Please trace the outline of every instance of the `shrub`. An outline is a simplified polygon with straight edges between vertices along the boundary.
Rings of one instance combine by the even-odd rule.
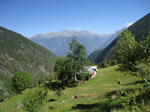
[[[140,94],[140,93],[139,89],[125,89],[127,90],[124,89],[120,90],[119,90],[117,94],[118,94],[120,100],[121,98],[122,102],[121,104],[124,110],[132,112],[141,112],[140,105],[138,104],[139,102],[137,100],[137,96],[141,95]]]
[[[35,88],[31,91],[27,97],[22,100],[22,102],[24,105],[24,110],[25,110],[29,112],[38,112],[38,111],[44,104],[47,97],[48,92],[47,89],[46,89],[43,87],[39,87]]]
[[[26,72],[24,72],[20,71],[22,72],[17,72],[12,78],[12,90],[17,93],[18,93],[27,88],[29,88],[33,86],[32,79],[31,75],[30,75]]]

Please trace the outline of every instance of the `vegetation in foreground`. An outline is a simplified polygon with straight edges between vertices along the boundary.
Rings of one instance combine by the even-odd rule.
[[[119,97],[116,92],[118,91],[118,92],[123,89],[132,91],[129,94],[134,90],[138,91],[138,89],[143,87],[143,81],[141,78],[128,75],[125,76],[121,73],[115,70],[119,67],[115,66],[114,66],[108,68],[100,69],[97,75],[97,77],[86,82],[83,85],[72,88],[65,88],[67,89],[61,91],[63,94],[58,95],[53,91],[49,89],[47,98],[44,106],[40,108],[40,112],[47,112],[51,111],[58,112],[67,112],[65,111],[74,112],[84,111],[97,112],[102,111],[102,112],[106,111],[110,111],[121,110],[121,108],[118,108],[118,104],[122,105],[121,101],[123,100],[120,100],[116,97]],[[21,105],[21,101],[26,97],[28,96],[32,90],[33,89],[27,89],[22,94],[14,96],[2,103],[0,105],[1,110],[5,112],[24,112],[23,107],[17,109],[18,105]],[[143,110],[150,111],[150,105],[148,100],[141,108]],[[119,86],[118,84],[118,80],[120,80],[121,84]],[[74,97],[77,96],[77,98]],[[124,97],[123,97],[123,98],[127,99]],[[49,87],[51,86],[46,86]]]

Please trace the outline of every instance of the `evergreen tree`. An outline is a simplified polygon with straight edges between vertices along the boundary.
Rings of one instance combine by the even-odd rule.
[[[88,61],[87,62],[88,56],[86,50],[86,49],[82,44],[78,43],[76,39],[74,38],[73,38],[71,43],[69,43],[69,48],[71,51],[71,53],[68,53],[67,59],[71,60],[69,61],[72,62],[74,70],[73,71],[73,77],[77,77],[76,76],[78,73],[78,77],[81,78],[82,76],[81,77],[82,73],[86,70],[84,68]]]
[[[66,58],[64,57],[59,57],[56,62],[54,69],[55,74],[58,80],[60,80],[62,85],[66,86],[70,86],[75,85],[76,80],[77,78],[80,79],[88,79],[86,78],[90,75],[87,73],[85,73],[85,69],[84,68],[86,65],[88,61],[87,60],[88,58],[85,47],[82,44],[78,43],[76,39],[74,38],[70,44],[69,43],[69,47],[71,51],[71,53],[68,53],[67,57]]]

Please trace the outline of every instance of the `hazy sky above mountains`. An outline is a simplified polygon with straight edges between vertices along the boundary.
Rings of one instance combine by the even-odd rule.
[[[123,28],[123,27],[128,26],[135,22],[147,14],[150,13],[150,0],[0,0],[0,26],[2,26],[9,29],[14,31],[20,33],[25,36],[28,37],[32,36],[38,33],[56,32],[62,30],[89,30],[96,33],[102,33],[100,34],[108,33],[112,33]]]

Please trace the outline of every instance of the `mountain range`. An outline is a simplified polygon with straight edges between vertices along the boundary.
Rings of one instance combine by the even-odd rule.
[[[2,27],[0,27],[0,100],[2,100],[1,98],[8,95],[11,91],[11,79],[14,74],[19,71],[23,71],[28,72],[32,77],[35,85],[35,83],[37,83],[40,78],[44,76],[47,76],[53,73],[53,68],[56,60],[56,56],[51,52],[43,47],[35,43],[21,35],[17,33]]]
[[[109,34],[97,34],[87,30],[81,31],[73,30],[71,31],[63,30],[59,32],[49,32],[46,34],[42,34],[40,33],[33,36],[29,39],[36,43],[41,45],[51,51],[58,56],[63,56],[67,55],[67,52],[69,52],[68,44],[70,43],[73,38],[76,38],[78,42],[79,42],[85,46],[88,54],[92,53],[93,51],[97,49],[101,49],[105,47],[109,44],[117,37],[117,33]]]
[[[92,53],[90,54],[88,58],[89,58],[89,60],[93,62],[98,63],[104,60],[109,60],[113,61],[111,60],[115,59],[115,57],[117,49],[117,45],[118,37],[112,41],[108,46],[101,50],[96,50]],[[130,30],[131,32],[135,37],[135,38],[137,41],[142,38],[143,35],[145,35],[145,36],[149,34],[150,34],[150,13],[148,14],[139,20],[129,27],[128,28],[129,32]]]

